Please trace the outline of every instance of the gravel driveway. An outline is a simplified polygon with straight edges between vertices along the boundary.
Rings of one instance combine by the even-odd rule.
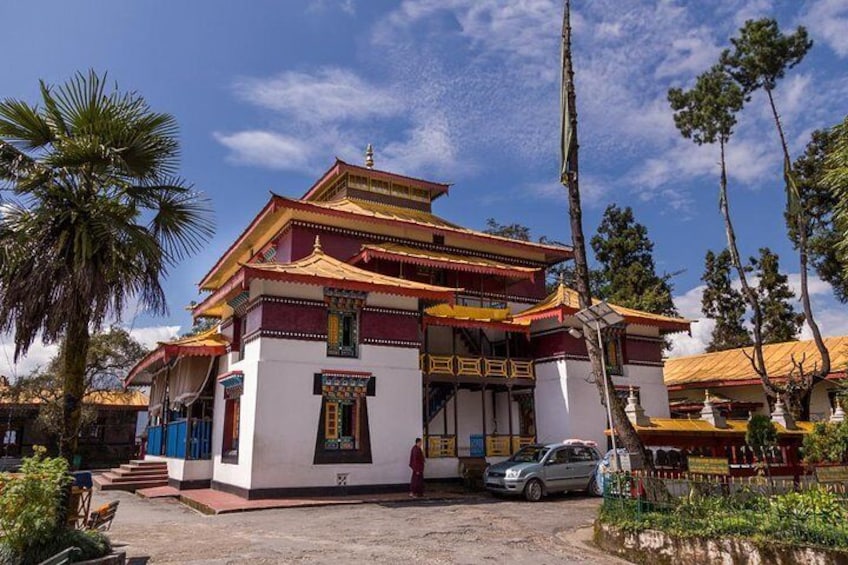
[[[499,500],[483,495],[462,500],[445,502],[423,500],[406,503],[374,504],[269,510],[211,516],[202,515],[171,499],[144,500],[126,492],[96,493],[93,506],[108,500],[120,500],[120,506],[110,536],[116,545],[123,545],[133,563],[295,563],[514,563],[624,563],[586,545],[589,527],[596,514],[600,500],[574,494],[557,496],[535,504],[514,500]]]

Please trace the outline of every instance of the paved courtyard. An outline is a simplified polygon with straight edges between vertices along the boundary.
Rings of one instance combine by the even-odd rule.
[[[558,496],[536,504],[490,498],[486,496],[446,501],[418,501],[267,510],[212,516],[203,515],[171,499],[146,500],[121,491],[95,494],[94,506],[108,500],[120,500],[120,507],[111,532],[112,542],[126,550],[131,563],[331,563],[580,563],[624,563],[599,552],[585,543],[600,500],[574,494]]]

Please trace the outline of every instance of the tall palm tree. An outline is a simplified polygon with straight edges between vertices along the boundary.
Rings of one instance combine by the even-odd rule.
[[[130,299],[156,315],[168,311],[161,283],[169,268],[196,251],[213,232],[206,200],[176,175],[179,156],[176,121],[171,115],[152,111],[140,94],[107,87],[106,77],[89,70],[56,87],[40,82],[41,100],[36,106],[13,98],[0,101],[0,321],[0,332],[14,330],[15,359],[25,354],[36,339],[62,343],[63,431],[60,435],[60,452],[69,459],[74,453],[82,399],[85,383],[86,360],[92,334],[108,319],[119,317]]]

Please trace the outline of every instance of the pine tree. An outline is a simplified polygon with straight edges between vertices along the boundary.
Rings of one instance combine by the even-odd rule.
[[[759,258],[751,258],[751,264],[759,281],[757,292],[763,317],[762,324],[762,334],[764,344],[779,343],[796,340],[799,331],[804,318],[802,314],[796,312],[790,301],[795,298],[794,292],[789,288],[787,276],[779,271],[779,256],[767,248],[761,248]]]
[[[734,289],[731,284],[731,259],[730,252],[725,249],[716,256],[711,250],[707,252],[705,260],[705,272],[701,279],[706,285],[702,298],[702,311],[705,316],[714,320],[716,324],[712,334],[711,341],[707,348],[707,353],[752,345],[751,337],[743,325],[743,318],[746,310],[744,300],[740,292]]]
[[[677,315],[672,296],[672,288],[669,282],[671,275],[657,276],[653,255],[654,243],[650,240],[646,227],[635,221],[632,209],[628,207],[622,209],[613,204],[606,208],[596,235],[590,240],[598,264],[599,293],[601,297],[619,305],[653,313],[669,315]]]
[[[820,278],[831,285],[838,300],[843,303],[848,303],[848,280],[842,275],[848,265],[844,254],[839,247],[841,232],[836,223],[835,212],[838,200],[835,193],[824,181],[826,170],[826,157],[835,145],[837,138],[834,130],[818,130],[813,132],[804,154],[797,158],[793,166],[801,203],[806,213],[808,232],[808,249],[810,260]],[[787,213],[786,218],[789,237],[798,248],[797,220]]]

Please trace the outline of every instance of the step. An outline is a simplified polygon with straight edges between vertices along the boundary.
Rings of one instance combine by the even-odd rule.
[[[162,473],[167,473],[167,467],[146,468],[130,469],[126,469],[122,467],[109,469],[109,472],[122,475],[136,475],[140,476],[142,475]]]
[[[168,476],[166,473],[153,475],[136,476],[128,475],[118,475],[114,473],[108,472],[100,476],[107,478],[111,482],[133,482],[146,481],[167,480]]]
[[[167,465],[167,461],[153,460],[131,460],[127,463],[130,465],[139,466],[144,466]]]
[[[165,486],[169,485],[167,479],[138,481],[132,482],[113,482],[107,477],[101,475],[94,477],[93,482],[100,491],[119,490],[133,492],[139,489]]]
[[[163,468],[167,468],[167,463],[163,462],[151,462],[151,464],[142,465],[131,463],[125,464],[121,464],[120,467],[121,469],[132,470],[146,470]]]

